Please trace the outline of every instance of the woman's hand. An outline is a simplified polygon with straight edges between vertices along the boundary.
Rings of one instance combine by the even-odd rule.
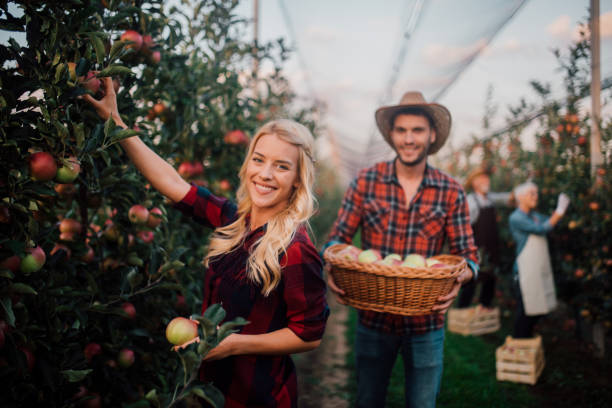
[[[119,114],[117,103],[116,95],[111,77],[104,77],[102,80],[104,87],[104,96],[102,99],[98,100],[88,94],[81,95],[83,96],[81,97],[93,106],[100,117],[105,120],[112,116],[117,126],[128,128],[122,120]]]
[[[450,292],[446,296],[441,296],[437,299],[437,303],[432,307],[432,312],[437,312],[441,314],[444,314],[452,304],[455,298],[456,298],[463,283],[470,281],[474,277],[473,272],[471,268],[466,265],[464,269],[457,277]]]
[[[233,333],[221,341],[216,347],[209,351],[209,352],[203,360],[206,361],[214,361],[222,359],[233,355],[234,347],[240,335]]]

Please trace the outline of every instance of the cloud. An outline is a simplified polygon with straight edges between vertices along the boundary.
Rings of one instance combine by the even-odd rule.
[[[547,26],[547,32],[554,38],[567,41],[579,42],[582,38],[581,32],[584,32],[586,38],[590,38],[590,28],[588,24],[583,25],[577,24],[572,27],[570,17],[565,15],[559,17]],[[612,12],[608,12],[600,15],[600,35],[601,39],[612,38]]]
[[[463,46],[439,44],[430,44],[426,46],[423,53],[426,63],[437,66],[448,66],[465,60],[472,57],[482,50],[486,45],[486,39],[480,39],[473,43]]]
[[[567,15],[561,15],[546,27],[546,31],[552,36],[558,38],[567,39],[570,35],[570,17]]]
[[[332,42],[340,39],[341,35],[339,31],[329,27],[313,25],[308,27],[305,31],[305,37],[308,41],[321,42]]]

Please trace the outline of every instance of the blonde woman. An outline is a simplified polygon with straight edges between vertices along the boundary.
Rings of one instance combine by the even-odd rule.
[[[277,120],[265,124],[254,137],[239,173],[240,181],[236,204],[224,198],[215,196],[205,188],[190,185],[164,160],[146,146],[140,138],[132,137],[121,141],[121,145],[137,168],[157,190],[175,202],[178,209],[192,216],[195,221],[215,229],[205,261],[208,268],[205,276],[203,311],[211,304],[221,303],[227,312],[226,320],[242,317],[250,321],[240,332],[229,336],[208,354],[202,365],[202,380],[211,381],[224,393],[227,407],[297,407],[297,384],[295,368],[289,354],[312,350],[319,345],[329,311],[325,298],[325,284],[322,278],[322,262],[308,236],[306,226],[314,210],[312,188],[314,169],[311,134],[304,126],[289,120]],[[85,99],[92,104],[102,118],[112,117],[118,126],[127,127],[120,118],[111,79],[105,78],[106,95],[101,101],[85,94]]]

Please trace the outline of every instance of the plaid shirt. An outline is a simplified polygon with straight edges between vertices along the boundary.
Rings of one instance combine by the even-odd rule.
[[[411,203],[407,205],[404,192],[397,178],[393,161],[378,163],[370,168],[362,170],[346,192],[336,221],[330,234],[327,246],[336,242],[350,243],[357,230],[361,226],[362,249],[378,249],[384,257],[392,252],[405,256],[411,253],[417,253],[427,257],[441,254],[447,237],[450,253],[465,257],[475,274],[477,273],[477,249],[474,243],[465,194],[461,185],[449,176],[427,165],[423,179]],[[443,327],[445,315],[437,313],[421,316],[404,316],[387,313],[359,310],[359,316],[361,323],[368,327],[384,332],[399,334],[420,334]]]
[[[226,320],[242,317],[251,322],[239,332],[243,334],[260,334],[272,332],[287,327],[305,342],[321,339],[329,312],[325,297],[326,286],[322,276],[322,262],[304,227],[299,228],[293,240],[281,258],[282,272],[281,283],[265,298],[261,293],[261,287],[246,278],[246,261],[252,248],[265,232],[265,225],[248,233],[243,244],[231,252],[212,260],[206,273],[202,313],[210,304],[221,303],[227,313]],[[201,372],[202,381],[212,381],[225,395],[225,407],[297,407],[297,381],[295,367],[289,355],[272,356],[264,355],[236,355],[218,361],[202,363]],[[236,205],[224,198],[214,196],[205,188],[192,186],[191,190],[175,207],[208,227],[216,228],[233,222],[236,218]]]

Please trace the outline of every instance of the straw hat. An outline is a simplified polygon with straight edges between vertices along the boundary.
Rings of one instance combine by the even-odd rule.
[[[391,140],[390,133],[392,126],[390,121],[395,113],[405,108],[419,108],[428,113],[433,121],[436,133],[436,137],[435,141],[430,147],[428,154],[434,154],[443,146],[448,137],[451,125],[451,115],[447,108],[437,103],[427,103],[421,93],[417,91],[405,92],[398,105],[381,107],[376,111],[375,116],[377,125],[386,142],[393,147]]]
[[[465,190],[473,190],[472,185],[474,179],[481,175],[486,175],[490,177],[492,173],[490,169],[482,167],[478,167],[470,172],[467,177],[464,186]]]

